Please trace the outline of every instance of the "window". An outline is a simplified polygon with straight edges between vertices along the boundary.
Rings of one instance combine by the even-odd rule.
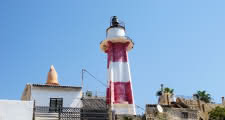
[[[50,98],[50,106],[49,111],[52,112],[59,112],[63,106],[63,98]]]
[[[181,115],[182,118],[188,118],[188,112],[182,112]]]

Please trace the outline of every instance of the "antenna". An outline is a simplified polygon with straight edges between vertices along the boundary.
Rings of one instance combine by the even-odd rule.
[[[82,69],[81,78],[81,86],[83,89],[84,83],[84,75],[85,69]]]

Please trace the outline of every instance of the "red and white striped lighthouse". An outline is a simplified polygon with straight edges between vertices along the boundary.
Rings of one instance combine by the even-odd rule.
[[[106,100],[108,105],[110,106],[111,110],[115,111],[116,114],[126,114],[135,115],[136,113],[133,95],[132,89],[131,76],[129,63],[128,58],[128,51],[132,49],[134,45],[132,41],[129,37],[126,36],[125,30],[125,26],[120,22],[119,21],[116,16],[112,16],[110,27],[106,30],[107,36],[106,34],[106,39],[102,41],[100,47],[108,56],[108,62],[107,66],[108,72],[108,82]]]

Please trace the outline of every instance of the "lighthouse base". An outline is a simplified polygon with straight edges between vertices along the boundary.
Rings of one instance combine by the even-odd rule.
[[[116,112],[115,113],[115,114],[122,115],[136,115],[135,105],[133,104],[115,104],[111,105],[111,110]]]

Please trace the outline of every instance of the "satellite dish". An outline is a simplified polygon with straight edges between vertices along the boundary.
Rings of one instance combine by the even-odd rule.
[[[158,104],[157,107],[158,112],[162,113],[163,111],[163,107],[162,109],[161,105]]]

